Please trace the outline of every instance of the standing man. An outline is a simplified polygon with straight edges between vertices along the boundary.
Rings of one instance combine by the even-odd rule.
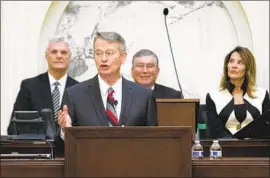
[[[155,98],[184,98],[182,92],[183,91],[177,91],[173,89],[156,83],[156,80],[158,76],[160,70],[159,67],[159,62],[158,58],[156,54],[150,50],[146,49],[143,49],[139,51],[133,56],[132,65],[132,76],[135,82],[140,84],[153,90],[154,90],[154,94],[153,94]]]
[[[11,118],[14,117],[14,111],[40,111],[45,108],[49,108],[53,111],[54,117],[57,121],[57,115],[62,101],[62,97],[65,89],[77,83],[79,83],[67,75],[67,71],[69,64],[71,55],[70,48],[68,43],[64,37],[55,37],[50,40],[45,54],[48,65],[48,71],[35,77],[26,79],[22,81],[19,92],[17,96],[11,116]],[[10,121],[8,128],[8,134],[10,135],[17,134]]]
[[[158,125],[157,120],[157,113],[156,104],[154,99],[152,90],[127,80],[121,75],[120,70],[121,66],[125,61],[127,55],[126,50],[126,44],[124,39],[118,34],[114,32],[100,32],[96,34],[94,41],[94,58],[98,73],[95,77],[67,89],[64,95],[63,102],[63,110],[59,112],[58,121],[61,128],[76,126],[145,126],[154,126]],[[62,128],[60,135],[64,140],[64,133]]]

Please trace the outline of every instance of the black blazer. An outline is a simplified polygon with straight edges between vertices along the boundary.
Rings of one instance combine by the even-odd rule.
[[[83,126],[109,126],[105,110],[103,103],[98,80],[98,76],[95,76],[94,78],[78,84],[67,89],[64,95],[63,104],[67,104],[69,114],[72,120],[72,125]],[[119,119],[119,125],[132,126],[158,126],[157,117],[157,111],[155,99],[152,95],[153,91],[150,89],[142,86],[133,82],[126,80],[124,77],[122,80],[122,98],[121,111]],[[64,143],[60,136],[60,128],[58,134],[58,138],[56,138],[55,143],[56,147],[58,151],[63,153]]]
[[[19,92],[17,96],[11,116],[11,119],[14,115],[14,111],[20,110],[23,111],[40,111],[45,108],[50,108],[53,112],[53,108],[51,90],[49,80],[48,73],[46,72],[35,77],[26,79],[21,82],[21,84]],[[67,88],[78,83],[77,81],[68,76],[65,89],[66,88]],[[11,123],[10,123],[8,127],[8,134],[10,135],[15,134],[15,131]]]
[[[154,97],[158,99],[159,98],[184,98],[183,93],[182,95],[182,91],[178,91],[168,87],[156,83],[154,89]]]

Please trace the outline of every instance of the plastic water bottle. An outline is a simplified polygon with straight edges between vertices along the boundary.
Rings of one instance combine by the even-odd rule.
[[[213,143],[210,148],[210,159],[213,160],[221,159],[222,157],[222,149],[220,145],[219,146],[219,141],[217,140],[213,140]]]
[[[201,145],[199,140],[195,140],[194,145],[192,147],[192,159],[194,160],[203,159],[203,149],[202,145]]]

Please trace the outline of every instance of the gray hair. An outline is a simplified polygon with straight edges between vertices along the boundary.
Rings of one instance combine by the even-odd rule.
[[[132,61],[132,65],[134,65],[135,59],[135,58],[139,57],[150,56],[154,57],[157,61],[157,68],[159,64],[159,60],[156,54],[150,50],[148,49],[141,49],[140,51],[136,52],[134,56],[133,57]]]
[[[119,34],[115,32],[97,32],[94,39],[94,45],[97,39],[102,39],[109,42],[116,42],[121,44],[121,50],[122,52],[126,52],[126,43],[123,37]]]
[[[64,36],[55,36],[51,38],[50,37],[48,44],[48,46],[52,43],[65,42],[68,46],[69,52],[70,50],[70,44],[69,43]]]

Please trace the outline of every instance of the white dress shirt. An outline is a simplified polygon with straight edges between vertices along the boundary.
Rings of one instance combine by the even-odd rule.
[[[111,87],[112,87],[114,91],[113,96],[116,101],[117,101],[117,106],[116,104],[115,109],[117,114],[118,122],[120,118],[120,117],[122,101],[122,76],[117,80],[115,84],[111,86],[107,84],[100,76],[101,75],[98,75],[98,79],[100,90],[101,95],[103,104],[104,105],[104,109],[106,109],[107,98],[108,94],[108,89]],[[62,128],[61,131],[60,137],[64,140],[64,133]]]
[[[49,81],[51,89],[51,94],[52,94],[55,87],[54,83],[57,82],[59,82],[58,89],[59,87],[60,95],[60,104],[61,106],[64,91],[65,89],[67,78],[67,74],[66,74],[61,78],[58,80],[57,80],[48,72]]]
[[[100,76],[101,75],[98,75],[98,79],[100,88],[100,91],[104,107],[106,109],[107,98],[108,94],[108,89],[111,87],[112,87],[114,91],[113,96],[117,103],[115,107],[115,108],[117,115],[118,120],[119,122],[120,117],[122,101],[122,76],[117,80],[115,84],[111,86],[107,84]]]

